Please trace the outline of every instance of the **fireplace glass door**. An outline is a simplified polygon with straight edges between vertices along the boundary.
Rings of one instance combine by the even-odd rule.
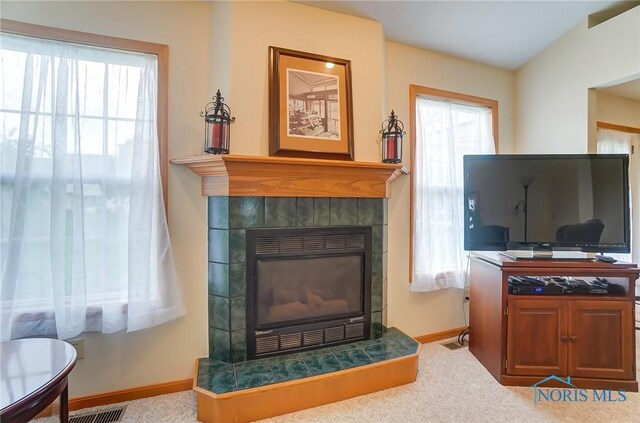
[[[363,282],[363,255],[327,256],[308,258],[257,260],[257,277],[258,281],[256,301],[256,328],[261,330],[280,326],[285,323],[294,323],[321,320],[328,317],[333,318],[360,314],[364,313]]]

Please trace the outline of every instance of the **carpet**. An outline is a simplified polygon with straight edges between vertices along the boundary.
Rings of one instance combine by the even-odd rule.
[[[418,377],[415,383],[331,404],[271,418],[261,421],[272,423],[315,422],[525,422],[640,422],[640,395],[636,393],[626,393],[626,401],[606,403],[594,402],[555,403],[550,402],[533,405],[533,388],[501,386],[466,348],[451,351],[442,345],[443,341],[423,345],[421,352]],[[191,391],[181,392],[129,402],[123,421],[141,423],[171,422],[176,423],[196,423],[195,397]],[[37,423],[57,423],[57,417],[36,420]],[[71,414],[84,413],[90,410],[80,410]],[[95,409],[107,409],[113,406],[102,406]],[[636,351],[640,351],[637,340]]]

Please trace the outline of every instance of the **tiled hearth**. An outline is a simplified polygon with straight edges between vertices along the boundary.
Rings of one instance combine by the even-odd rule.
[[[416,341],[394,328],[385,329],[382,337],[378,339],[274,357],[254,360],[233,364],[210,358],[200,358],[198,365],[197,386],[216,394],[222,394],[276,383],[296,380],[402,357],[416,353],[418,346]]]
[[[382,333],[383,315],[386,311],[386,266],[387,200],[380,198],[314,198],[292,197],[240,197],[212,196],[208,198],[209,246],[209,276],[208,283],[209,325],[209,357],[223,362],[238,363],[247,360],[245,293],[246,289],[245,236],[246,229],[257,228],[332,227],[339,226],[364,225],[372,227],[371,339],[379,338]]]

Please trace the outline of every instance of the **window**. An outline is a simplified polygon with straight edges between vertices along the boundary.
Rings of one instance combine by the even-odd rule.
[[[495,154],[495,136],[497,125],[497,101],[421,87],[411,86],[412,116],[411,138],[412,143],[411,252],[411,271],[412,291],[430,291],[450,287],[463,288],[466,271],[466,254],[463,247],[464,222],[463,197],[463,155],[468,154]]]
[[[598,127],[596,141],[598,154],[630,154],[629,166],[631,217],[632,215],[631,228],[631,254],[607,254],[619,260],[624,261],[637,263],[640,256],[640,249],[638,246],[640,243],[640,211],[640,165],[637,152],[640,147],[640,128],[627,127],[603,122],[597,122]]]
[[[183,314],[181,298],[172,259],[164,206],[166,166],[166,46],[55,29],[3,20],[0,53],[0,180],[2,188],[0,210],[1,276],[0,296],[1,340],[35,335],[56,336],[65,339],[86,331],[114,332],[125,328],[130,331],[155,325]]]

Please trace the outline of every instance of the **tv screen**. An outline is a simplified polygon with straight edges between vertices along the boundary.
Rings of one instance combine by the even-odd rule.
[[[465,250],[487,250],[491,251],[533,249],[573,249],[585,252],[617,252],[628,253],[630,246],[630,211],[629,206],[628,155],[468,155],[464,157],[464,194],[465,228],[464,238]]]

